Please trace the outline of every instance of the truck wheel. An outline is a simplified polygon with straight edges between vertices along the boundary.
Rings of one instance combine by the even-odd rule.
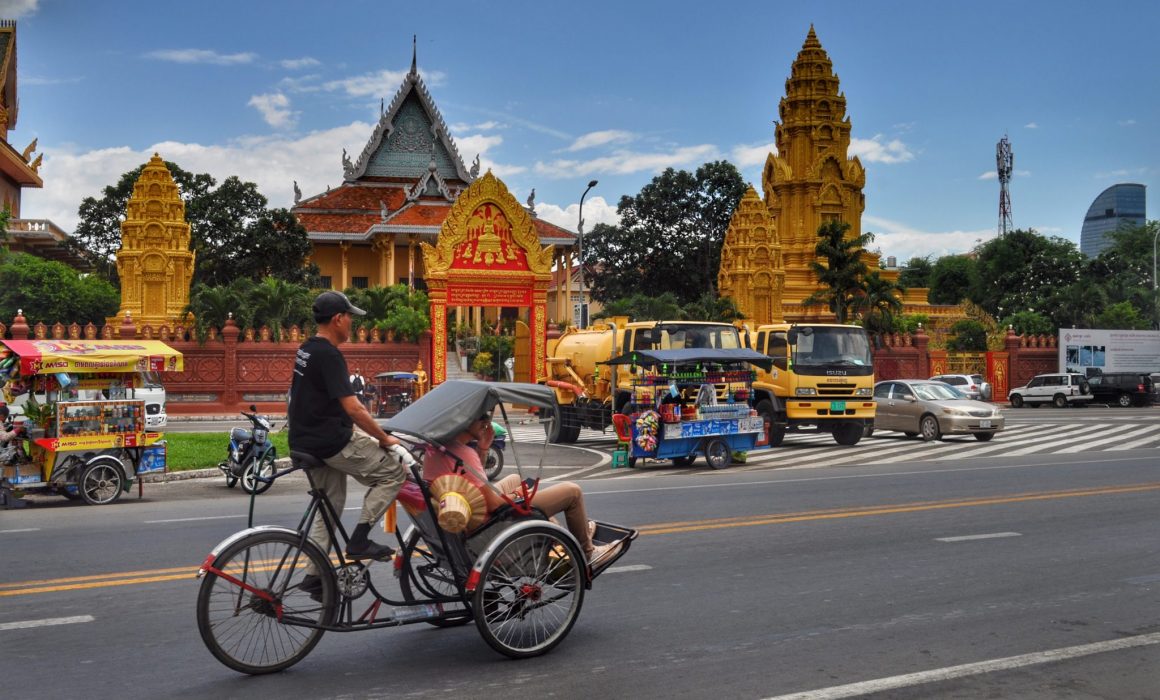
[[[88,505],[108,505],[119,499],[123,490],[124,482],[124,477],[119,464],[115,464],[112,459],[98,459],[89,463],[84,469],[78,484],[80,496]]]
[[[777,417],[772,404],[769,400],[762,400],[756,406],[756,410],[763,420],[768,426],[768,446],[773,447],[778,446],[783,442],[785,434],[785,424],[777,424]]]
[[[865,426],[862,424],[854,422],[848,422],[836,426],[833,430],[833,435],[836,442],[841,445],[848,446],[856,445],[862,438]]]
[[[545,424],[545,431],[549,442],[556,444],[575,443],[579,436],[580,427],[574,406],[560,405],[553,420]]]
[[[706,461],[711,468],[720,470],[728,467],[732,459],[732,451],[728,444],[723,440],[719,438],[712,438],[706,444],[704,450]]]

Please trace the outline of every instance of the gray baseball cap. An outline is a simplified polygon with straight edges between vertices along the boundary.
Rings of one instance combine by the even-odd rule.
[[[315,317],[328,318],[340,313],[350,313],[356,315],[366,315],[365,311],[353,305],[345,294],[335,291],[325,291],[318,295],[313,303],[312,312]]]

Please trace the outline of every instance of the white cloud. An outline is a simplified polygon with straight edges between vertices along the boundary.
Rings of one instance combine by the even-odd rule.
[[[399,88],[409,71],[402,71],[380,70],[360,75],[327,82],[321,87],[328,91],[343,91],[350,97],[385,96],[392,96]],[[441,85],[445,77],[444,73],[436,71],[428,73],[419,72],[427,85]]]
[[[1120,126],[1132,126],[1137,123],[1135,119],[1127,119],[1125,120],[1121,120],[1116,123]]]
[[[548,163],[537,161],[534,167],[535,173],[551,178],[565,178],[584,177],[594,174],[622,175],[640,172],[656,172],[669,167],[677,167],[694,163],[699,164],[718,157],[718,152],[715,146],[707,144],[683,147],[670,152],[646,153],[620,150],[610,155],[585,161],[559,159]]]
[[[616,206],[609,204],[602,196],[595,196],[585,200],[584,215],[586,232],[591,232],[595,225],[602,223],[616,226],[620,221]],[[537,216],[543,219],[573,232],[577,230],[579,211],[579,203],[570,204],[563,208],[555,204],[543,203],[537,203],[535,209]]]
[[[290,100],[283,93],[273,93],[252,96],[247,105],[257,109],[261,114],[264,120],[271,126],[277,128],[285,128],[294,125],[296,113],[289,110]]]
[[[1142,177],[1150,174],[1149,168],[1145,167],[1138,167],[1134,168],[1123,168],[1110,171],[1102,171],[1095,174],[1095,179],[1104,179],[1115,178],[1119,179],[1137,177]]]
[[[61,84],[74,84],[82,82],[83,77],[57,78],[51,78],[35,76],[20,76],[20,83],[22,87],[31,86],[56,85]]]
[[[255,182],[273,207],[288,207],[293,205],[293,180],[297,179],[304,196],[309,197],[324,192],[327,186],[337,186],[342,182],[341,151],[359,153],[374,125],[357,121],[350,124],[293,138],[284,136],[246,137],[221,145],[206,146],[193,143],[163,142],[136,151],[126,146],[90,151],[78,151],[71,147],[44,148],[45,160],[40,172],[46,185],[43,189],[24,191],[21,213],[28,218],[49,218],[67,231],[73,231],[78,221],[77,210],[83,197],[101,197],[103,188],[115,184],[124,173],[147,162],[154,152],[190,172],[210,174],[219,181],[236,174],[241,180]]]
[[[769,143],[754,145],[740,145],[733,148],[731,153],[733,162],[739,169],[743,169],[754,166],[759,165],[763,166],[769,154],[777,154],[776,143],[771,142]]]
[[[508,128],[507,125],[494,120],[490,120],[477,124],[459,123],[453,124],[448,127],[453,134],[458,133],[472,131],[488,131]]]
[[[940,232],[920,231],[900,222],[864,214],[862,221],[862,231],[872,231],[875,235],[873,247],[879,249],[883,257],[894,256],[901,262],[908,260],[913,257],[924,257],[929,256],[933,259],[947,255],[964,253],[971,250],[981,243],[995,237],[997,233],[995,229],[968,231],[959,230]]]
[[[895,138],[885,143],[883,134],[876,134],[873,138],[869,139],[852,138],[849,151],[849,156],[858,156],[862,161],[892,164],[911,161],[914,156],[902,141]]]
[[[295,70],[320,65],[319,61],[311,57],[302,57],[295,59],[287,59],[280,61],[281,67],[288,70]]]
[[[33,14],[39,10],[38,6],[39,0],[0,0],[0,17],[8,19],[19,19],[22,17]]]
[[[628,143],[635,140],[636,136],[630,132],[619,130],[604,130],[587,133],[579,137],[569,146],[565,150],[569,152],[574,152],[603,145]]]
[[[150,52],[144,55],[148,58],[185,64],[236,65],[247,64],[251,63],[257,58],[256,54],[247,52],[231,54],[221,54],[213,50],[201,49],[164,49]]]
[[[998,174],[996,170],[991,170],[983,173],[976,178],[983,181],[992,180],[998,180]],[[1012,172],[1013,177],[1030,177],[1032,173],[1028,170],[1021,170],[1017,169]]]
[[[476,155],[480,155],[481,167],[480,173],[485,172],[490,169],[495,176],[502,178],[525,172],[527,167],[500,163],[487,156],[489,151],[503,143],[503,137],[498,135],[489,135],[477,134],[454,138],[456,146],[469,168]]]
[[[1032,121],[1023,126],[1025,127],[1023,128],[1032,129],[1037,129],[1040,127],[1039,126],[1036,122]]]

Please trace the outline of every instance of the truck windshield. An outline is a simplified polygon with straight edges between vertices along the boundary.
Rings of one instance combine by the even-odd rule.
[[[864,330],[856,327],[834,326],[798,326],[797,338],[792,350],[793,370],[800,374],[825,374],[870,375],[873,371],[868,338]]]
[[[637,338],[643,339],[634,343],[633,350],[662,350],[692,348],[733,349],[742,348],[739,330],[731,325],[664,323],[656,326],[651,334],[638,333]]]

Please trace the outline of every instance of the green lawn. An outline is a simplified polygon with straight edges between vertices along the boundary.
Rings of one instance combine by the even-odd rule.
[[[228,432],[208,433],[184,433],[172,432],[165,435],[168,446],[167,458],[169,472],[213,467],[226,458],[228,443]],[[270,436],[279,457],[285,457],[289,455],[286,432],[273,432]]]

